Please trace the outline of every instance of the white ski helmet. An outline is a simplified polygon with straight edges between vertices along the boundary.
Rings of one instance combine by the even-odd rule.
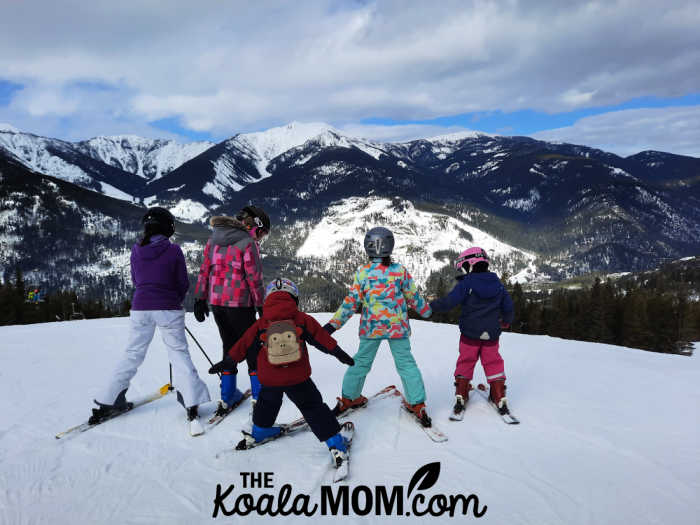
[[[269,283],[266,288],[265,292],[265,296],[266,300],[270,294],[277,292],[286,292],[290,294],[298,301],[299,292],[297,287],[291,280],[284,278],[277,278]]]

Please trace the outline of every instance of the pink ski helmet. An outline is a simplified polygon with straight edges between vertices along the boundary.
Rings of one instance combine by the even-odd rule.
[[[460,253],[455,263],[455,269],[464,273],[468,273],[472,266],[481,261],[488,263],[488,257],[485,251],[479,247],[472,247]],[[468,267],[465,269],[465,263],[468,263]]]

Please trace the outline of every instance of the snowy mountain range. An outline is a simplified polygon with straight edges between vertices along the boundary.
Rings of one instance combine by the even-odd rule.
[[[700,428],[695,408],[700,402],[698,351],[691,357],[631,350],[614,346],[508,333],[500,338],[507,376],[509,405],[522,424],[506,426],[478,392],[471,392],[463,422],[447,420],[454,399],[453,372],[459,334],[455,326],[412,320],[412,352],[424,378],[428,412],[449,441],[434,444],[402,408],[397,397],[378,400],[350,416],[356,427],[348,480],[332,485],[329,450],[310,432],[300,432],[251,450],[217,454],[233,448],[248,421],[249,401],[204,436],[190,438],[184,410],[172,394],[69,439],[55,440],[54,435],[85,420],[127,343],[129,318],[1,327],[0,390],[4,412],[0,432],[0,523],[104,524],[145,523],[193,524],[224,523],[272,523],[425,524],[460,523],[558,525],[619,524],[652,525],[695,525],[699,514]],[[125,395],[129,401],[152,393],[169,381],[167,351],[157,336]],[[334,405],[346,366],[310,347],[312,377],[327,404]],[[389,350],[382,346],[364,385],[363,395],[371,395],[389,384],[401,385]],[[289,511],[299,495],[307,495],[312,515],[241,514],[249,502],[263,501],[263,508],[276,509],[285,484],[291,492],[284,509]],[[202,418],[213,412],[219,392],[218,377],[205,373],[210,365],[195,345],[190,345],[191,358],[214,400],[200,407]],[[201,325],[188,313],[185,321],[207,352],[218,353],[220,338],[211,316]],[[333,336],[351,355],[357,346],[358,315]],[[320,511],[325,485],[334,499],[347,490],[347,514]],[[244,494],[237,513],[212,519],[218,483],[222,493],[234,485],[222,502],[229,511]],[[286,398],[276,421],[289,422],[301,414]],[[242,473],[270,473],[268,487],[252,486]],[[465,511],[459,502],[452,517],[447,510],[456,496],[473,496]],[[432,501],[436,515],[417,516],[413,506],[424,512]],[[473,383],[485,382],[481,365],[477,365]],[[244,363],[240,365],[242,387],[249,387]],[[320,324],[328,321],[330,313],[314,314]]]
[[[261,132],[236,135],[217,144],[201,143],[184,144],[129,136],[96,138],[74,143],[23,133],[9,126],[0,126],[0,162],[19,170],[52,177],[136,206],[133,217],[142,212],[143,206],[166,205],[201,238],[206,237],[206,220],[212,214],[232,214],[251,201],[269,210],[275,228],[263,248],[272,272],[290,272],[332,279],[339,287],[348,280],[353,265],[363,258],[361,239],[368,226],[385,223],[397,232],[397,258],[407,264],[422,286],[438,271],[446,272],[454,255],[470,243],[492,248],[496,269],[523,281],[564,278],[593,271],[612,272],[650,269],[666,258],[677,258],[700,253],[700,159],[650,151],[624,158],[589,147],[539,141],[525,137],[504,137],[475,132],[400,143],[383,143],[347,136],[323,123],[293,123]],[[4,273],[27,258],[20,231],[5,220],[3,244],[12,247],[4,258]],[[2,207],[7,214],[24,214],[15,203],[32,201],[31,192],[24,191],[23,199],[13,199],[7,186]],[[67,244],[80,228],[60,239]],[[37,262],[36,277],[48,270]],[[46,212],[43,220],[62,221]],[[111,205],[104,215],[109,217],[115,208]],[[63,196],[56,194],[57,210]]]

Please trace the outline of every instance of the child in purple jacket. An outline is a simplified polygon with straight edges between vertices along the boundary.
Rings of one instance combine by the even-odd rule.
[[[210,401],[208,389],[199,376],[191,360],[185,335],[184,312],[182,304],[189,286],[184,256],[179,246],[170,242],[168,238],[174,234],[174,219],[171,213],[163,208],[156,207],[148,210],[143,218],[144,236],[140,243],[133,245],[131,256],[131,275],[135,288],[130,315],[130,333],[126,351],[117,365],[109,383],[95,401],[99,408],[94,409],[89,421],[93,425],[131,407],[126,401],[125,395],[132,379],[143,361],[157,325],[168,351],[179,401],[186,407],[191,433],[195,435],[204,432],[198,420],[198,404]]]

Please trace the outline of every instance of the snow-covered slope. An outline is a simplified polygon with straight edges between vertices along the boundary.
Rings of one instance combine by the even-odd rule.
[[[406,266],[418,284],[424,286],[431,273],[452,262],[456,254],[472,245],[479,246],[486,250],[495,262],[494,266],[499,273],[507,271],[512,275],[518,273],[515,279],[524,282],[527,275],[532,276],[534,255],[499,241],[492,236],[470,225],[466,219],[460,220],[441,214],[418,210],[409,201],[398,199],[351,197],[328,208],[322,220],[312,228],[303,244],[296,253],[296,257],[323,258],[327,269],[333,264],[337,252],[352,246],[360,259],[365,259],[362,241],[367,230],[374,226],[384,226],[392,230],[395,240],[394,258]]]
[[[348,486],[362,508],[370,496],[370,513],[360,517],[351,505],[348,516],[321,515],[321,486],[327,484],[329,467],[328,449],[307,431],[255,449],[216,459],[215,454],[237,442],[249,408],[248,402],[207,435],[193,439],[187,434],[184,411],[172,395],[69,440],[57,442],[52,436],[88,417],[92,399],[110,374],[128,338],[128,318],[0,327],[0,395],[4,401],[0,432],[0,522],[10,524],[138,523],[211,524],[217,485],[234,487],[224,503],[231,510],[240,494],[251,494],[256,502],[265,493],[276,501],[283,484],[292,486],[287,510],[300,493],[309,495],[309,507],[320,504],[313,516],[221,516],[217,519],[229,523],[269,523],[275,519],[293,523],[477,523],[552,525],[697,523],[700,461],[697,407],[700,399],[698,359],[546,337],[505,334],[502,339],[512,410],[522,419],[519,426],[505,426],[480,395],[473,393],[463,422],[447,421],[453,394],[452,377],[458,333],[455,326],[413,321],[412,347],[426,385],[428,409],[450,441],[435,445],[400,408],[396,399],[380,401],[351,417],[357,427]],[[434,495],[476,495],[483,516],[475,521],[472,502],[465,517],[458,506],[455,517],[376,515],[375,491],[383,485],[389,494],[396,485],[402,487],[404,511],[412,512],[410,504],[419,494],[418,509],[424,509]],[[157,336],[126,397],[133,398],[152,392],[168,381],[168,360],[162,343]],[[345,367],[331,357],[311,349],[313,378],[328,405],[338,396]],[[400,384],[388,349],[383,345],[363,390],[371,394],[388,384]],[[215,357],[221,342],[212,318],[199,325],[188,313],[187,322],[202,345]],[[409,482],[420,466],[439,461],[439,476],[428,490],[415,485],[408,496]],[[241,472],[272,473],[273,488],[244,488]],[[351,354],[357,346],[357,315],[335,336]],[[206,374],[209,364],[193,344],[193,360],[215,398],[219,380]],[[288,421],[300,414],[286,398],[278,421]],[[330,314],[317,314],[318,321],[326,322]],[[479,366],[474,380],[485,380]],[[213,410],[214,402],[201,408],[204,413]]]
[[[181,144],[171,140],[150,139],[132,135],[121,135],[123,136],[96,137],[89,140],[77,143],[78,148],[87,155],[105,163],[149,180],[157,179],[213,146],[212,142],[196,142]]]
[[[26,166],[40,173],[56,177],[69,182],[85,187],[95,186],[95,182],[92,176],[80,167],[67,161],[55,154],[51,150],[69,152],[73,149],[72,144],[55,139],[46,138],[7,129],[0,128],[0,145]]]

